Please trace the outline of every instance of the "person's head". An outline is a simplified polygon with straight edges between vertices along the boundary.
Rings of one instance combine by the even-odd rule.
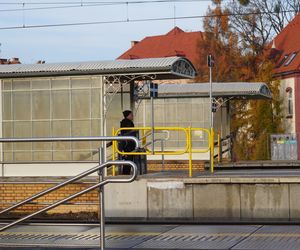
[[[124,110],[126,111],[123,111],[123,115],[125,119],[126,118],[130,120],[133,120],[133,115],[132,111],[128,110]]]

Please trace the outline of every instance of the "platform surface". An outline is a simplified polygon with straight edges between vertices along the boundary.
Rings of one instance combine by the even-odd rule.
[[[250,250],[263,249],[293,250],[300,249],[300,225],[177,225],[151,225],[147,224],[113,225],[106,225],[106,249],[212,249],[223,249],[242,250],[246,249]],[[99,225],[69,224],[31,224],[17,226],[4,232],[0,232],[0,250],[9,249],[40,249],[99,249]]]

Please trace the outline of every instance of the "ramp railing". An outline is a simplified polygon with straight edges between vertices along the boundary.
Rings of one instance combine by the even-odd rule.
[[[56,207],[93,190],[99,188],[100,200],[99,206],[100,216],[100,248],[104,250],[105,242],[105,226],[104,203],[104,191],[103,186],[109,183],[128,183],[134,181],[137,175],[137,168],[136,164],[130,161],[112,161],[104,162],[104,147],[99,147],[99,164],[96,166],[79,174],[74,177],[30,197],[7,208],[1,211],[0,210],[0,215],[6,213],[31,202],[58,189],[75,182],[93,173],[98,172],[99,178],[99,183],[98,183],[54,203],[44,208],[26,216],[8,224],[0,228],[0,232],[12,227],[33,217]],[[137,149],[139,143],[138,138],[131,136],[119,136],[103,137],[99,137],[77,137],[73,138],[67,137],[43,138],[0,138],[0,142],[4,143],[27,142],[54,142],[95,141],[133,141]],[[116,165],[129,165],[132,169],[132,175],[127,178],[109,178],[104,176],[104,169]]]

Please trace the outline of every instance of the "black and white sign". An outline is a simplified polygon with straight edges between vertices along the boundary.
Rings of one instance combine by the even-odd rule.
[[[215,63],[215,60],[213,56],[212,55],[208,55],[207,60],[208,67],[210,67],[210,68],[214,67]]]
[[[150,97],[157,98],[158,96],[158,84],[156,84],[152,82],[150,82]]]

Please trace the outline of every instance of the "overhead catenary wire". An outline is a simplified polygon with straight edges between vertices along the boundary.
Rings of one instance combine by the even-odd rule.
[[[163,21],[173,20],[175,19],[177,20],[190,19],[213,18],[223,17],[228,16],[238,16],[255,15],[278,14],[278,11],[259,11],[257,12],[232,13],[217,14],[209,15],[199,15],[187,16],[167,17],[153,18],[131,19],[127,18],[118,20],[98,21],[84,22],[60,23],[54,24],[47,24],[27,25],[23,24],[22,26],[7,26],[1,27],[0,25],[0,30],[26,29],[39,28],[61,27],[72,26],[98,25],[105,24],[129,23],[140,22]],[[291,13],[296,11],[294,10],[287,10],[283,11],[280,11],[280,13]]]
[[[147,1],[143,0],[144,1],[119,1],[115,2],[109,1],[94,1],[66,2],[62,2],[32,3],[28,2],[18,3],[0,3],[0,5],[21,5],[22,7],[23,8],[1,9],[0,8],[0,12],[7,12],[28,11],[44,10],[59,9],[73,8],[84,7],[93,7],[124,5],[128,6],[131,5],[145,4],[166,3],[178,3],[201,2],[208,2],[212,0],[151,0]],[[29,6],[31,5],[35,5],[44,6],[42,7],[26,7],[25,9],[25,6]],[[57,5],[55,6],[49,6],[43,7],[46,5]]]
[[[66,5],[71,4],[69,5],[78,4],[113,4],[117,5],[122,4],[131,4],[150,3],[164,3],[183,2],[209,2],[212,0],[136,0],[130,1],[126,0],[128,1],[67,1],[61,2],[63,1],[57,2],[58,1],[49,2],[51,1],[45,2],[27,2],[23,1],[17,2],[0,2],[0,5],[24,5],[22,4],[29,5]]]

